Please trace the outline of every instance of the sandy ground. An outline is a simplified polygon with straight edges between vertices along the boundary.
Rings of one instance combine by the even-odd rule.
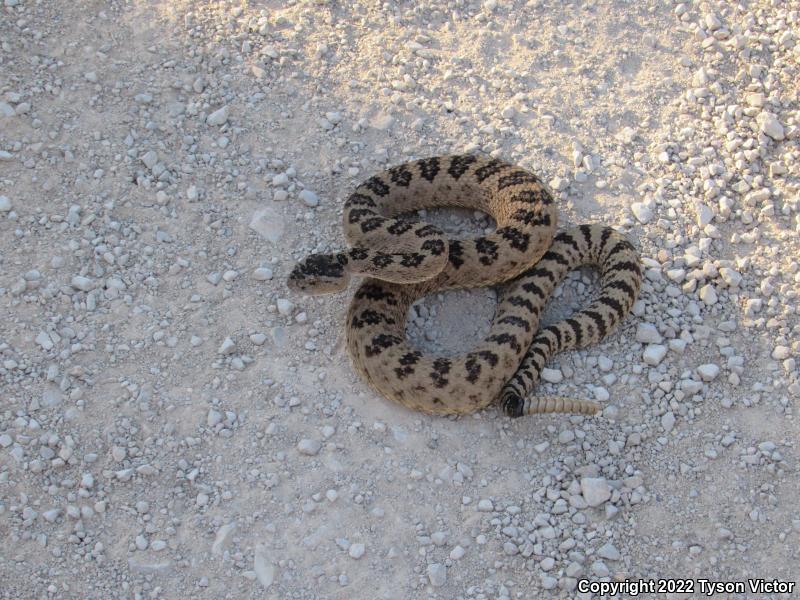
[[[699,597],[704,580],[747,583],[748,577],[790,582],[798,577],[800,525],[796,404],[800,395],[798,292],[800,147],[798,2],[531,1],[527,2],[122,2],[3,0],[0,13],[0,598],[590,598],[584,583],[660,578],[663,591],[641,597]],[[541,388],[544,392],[597,399],[605,409],[597,418],[558,416],[509,420],[494,410],[459,419],[430,418],[390,404],[357,380],[343,346],[343,320],[349,296],[296,297],[287,290],[284,277],[305,254],[339,249],[342,199],[363,179],[384,167],[418,157],[467,151],[488,153],[537,171],[559,193],[562,223],[601,222],[626,230],[642,251],[647,276],[640,300],[620,331],[593,348],[556,357]],[[409,317],[408,334],[428,351],[453,354],[480,340],[494,311],[494,292],[480,289],[427,298]],[[592,298],[594,275],[576,272],[559,290],[547,319],[560,318]],[[485,219],[448,211],[434,216],[457,235],[492,227]],[[716,597],[781,598],[782,586]]]

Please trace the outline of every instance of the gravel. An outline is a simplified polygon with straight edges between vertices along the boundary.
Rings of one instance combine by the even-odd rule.
[[[8,598],[385,597],[497,598],[576,597],[579,578],[793,578],[799,525],[796,496],[800,252],[797,11],[781,2],[503,3],[272,3],[57,3],[5,0],[0,21],[0,290],[4,318],[0,338],[0,526],[5,542],[0,562],[3,591]],[[530,168],[552,185],[562,225],[601,221],[628,233],[642,253],[645,277],[640,298],[620,329],[599,344],[553,357],[534,393],[599,400],[604,411],[593,418],[560,415],[508,420],[493,407],[466,418],[434,418],[389,404],[358,379],[347,357],[344,322],[350,292],[312,298],[290,293],[284,280],[295,262],[306,254],[342,248],[341,203],[359,183],[380,169],[413,158],[464,151],[494,155]],[[431,295],[414,305],[407,322],[408,336],[425,351],[454,356],[481,342],[495,313],[497,292],[484,288]],[[545,325],[568,316],[595,296],[598,277],[588,270],[570,274],[542,315]],[[462,209],[419,213],[455,236],[478,236],[495,226],[487,217]]]

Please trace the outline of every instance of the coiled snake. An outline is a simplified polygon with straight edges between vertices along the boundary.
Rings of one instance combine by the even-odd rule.
[[[549,396],[530,397],[545,364],[554,353],[595,343],[614,330],[629,312],[638,295],[641,282],[640,256],[622,234],[601,225],[582,225],[556,234],[557,210],[552,193],[538,177],[524,169],[496,159],[472,155],[431,157],[398,165],[367,179],[347,198],[344,209],[344,232],[350,249],[332,255],[312,254],[294,267],[287,281],[291,290],[311,294],[345,290],[351,274],[368,276],[357,290],[348,311],[346,338],[353,364],[367,382],[386,397],[413,409],[440,415],[470,413],[488,406],[497,398],[508,417],[551,412],[595,413],[599,407],[592,401]],[[500,284],[496,312],[488,335],[477,347],[459,356],[449,358],[426,355],[410,344],[404,335],[407,310],[419,298],[435,291]],[[539,331],[539,316],[549,296],[568,272],[582,265],[596,265],[601,273],[601,293],[586,309]],[[487,212],[498,224],[494,233],[471,239],[448,239],[435,225],[398,219],[399,214],[431,207],[463,207]]]

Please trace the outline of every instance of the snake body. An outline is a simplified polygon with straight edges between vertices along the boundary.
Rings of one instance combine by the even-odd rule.
[[[500,160],[472,155],[437,156],[398,165],[367,179],[345,200],[344,229],[349,249],[340,253],[311,255],[295,266],[287,281],[291,290],[312,294],[345,290],[351,274],[367,276],[356,291],[349,308],[346,325],[347,347],[355,368],[370,385],[386,397],[412,409],[440,416],[475,412],[498,400],[505,414],[512,417],[545,412],[595,413],[599,408],[595,402],[550,396],[530,397],[545,364],[556,353],[598,342],[621,323],[637,298],[641,282],[640,256],[622,234],[602,225],[582,225],[556,234],[557,210],[552,193],[542,181],[529,171]],[[405,322],[409,308],[417,299],[436,291],[498,284],[498,305],[487,337],[476,347],[456,357],[440,357],[424,354],[405,339]],[[585,265],[595,265],[601,272],[600,294],[588,307],[539,331],[539,317],[548,298],[570,270]],[[434,225],[397,218],[400,214],[432,207],[462,207],[487,212],[498,224],[493,233],[470,239],[449,239]]]

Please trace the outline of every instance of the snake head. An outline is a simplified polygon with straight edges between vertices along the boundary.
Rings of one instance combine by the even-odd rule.
[[[349,274],[346,268],[348,261],[345,254],[340,253],[329,255],[315,254],[309,256],[295,266],[289,276],[287,282],[289,289],[295,292],[314,295],[343,291],[347,288],[349,281]]]

